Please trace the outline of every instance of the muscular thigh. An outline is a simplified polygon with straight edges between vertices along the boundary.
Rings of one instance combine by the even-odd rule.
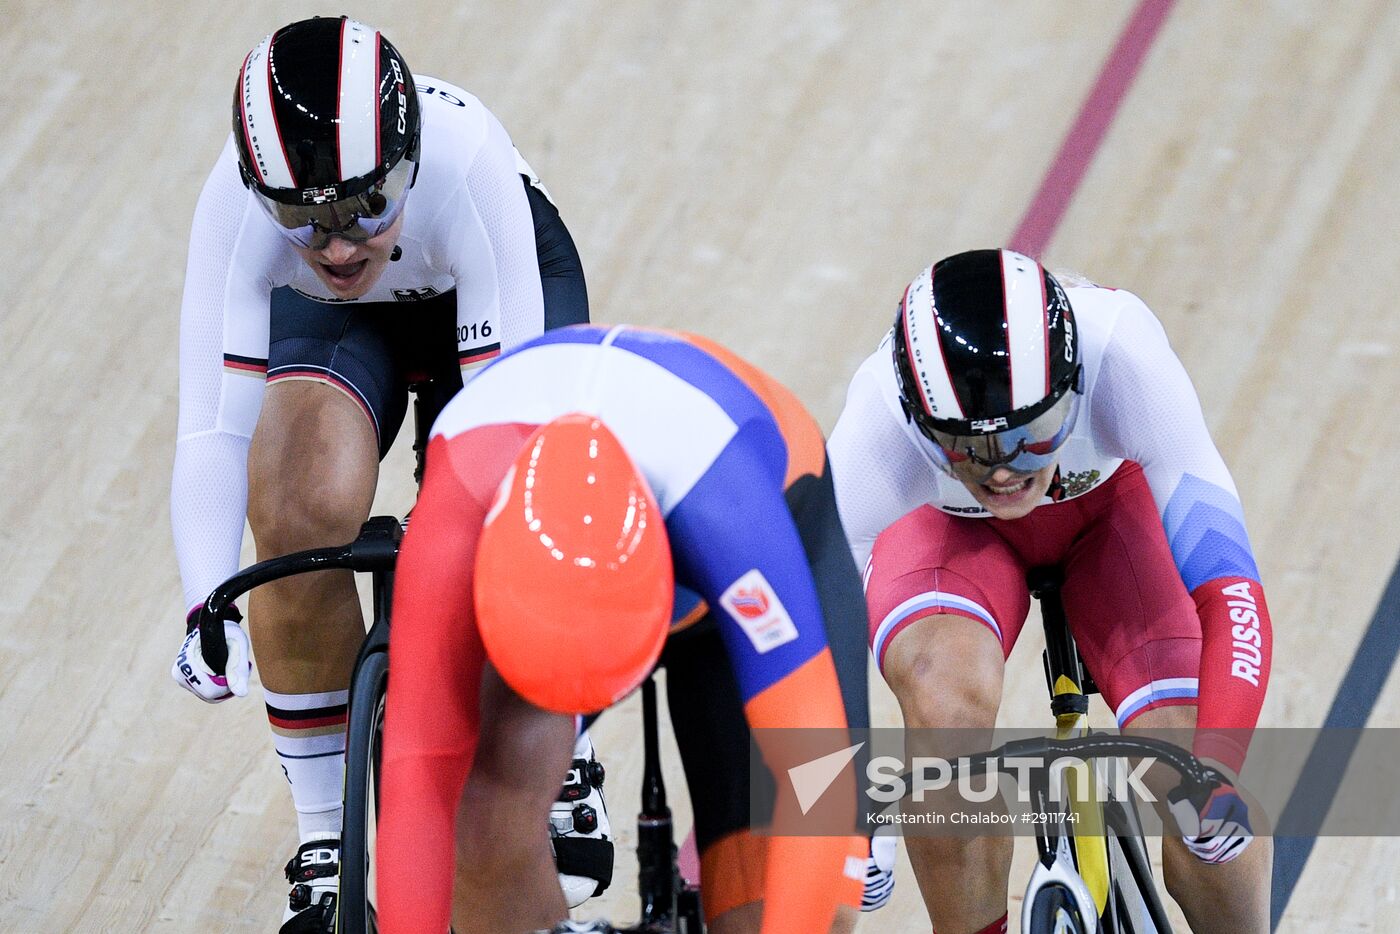
[[[670,637],[659,662],[666,670],[667,701],[694,808],[697,843],[702,850],[724,834],[748,826],[750,734],[738,687],[717,627],[708,618],[685,632]]]
[[[270,509],[281,513],[316,508],[315,502],[346,500],[351,511],[360,500],[368,510],[377,478],[377,457],[374,432],[360,410],[341,393],[322,383],[290,382],[268,388],[249,452],[250,514],[256,532],[260,526],[259,510]]]
[[[958,616],[987,630],[1000,646],[1003,659],[1010,653],[1028,614],[1029,595],[1025,580],[1025,567],[1011,547],[982,520],[953,517],[927,506],[916,509],[886,529],[877,539],[866,574],[866,592],[871,647],[882,673],[889,648],[918,622],[935,616]],[[948,669],[956,671],[957,659],[948,659]]]

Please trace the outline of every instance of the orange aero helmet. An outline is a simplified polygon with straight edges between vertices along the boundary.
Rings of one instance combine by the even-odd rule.
[[[530,437],[503,479],[481,531],[475,569],[475,605],[480,632],[488,657],[509,686],[530,703],[561,714],[599,712],[634,689],[654,667],[667,634],[673,599],[673,565],[661,511],[650,488],[614,434],[597,417],[571,413],[542,426]]]

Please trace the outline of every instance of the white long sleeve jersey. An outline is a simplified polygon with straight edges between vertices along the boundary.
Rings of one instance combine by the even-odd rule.
[[[247,505],[247,455],[262,402],[269,348],[269,305],[272,289],[287,285],[313,300],[336,301],[242,185],[231,134],[201,192],[193,219],[180,322],[180,403],[171,499],[173,534],[187,609],[200,604],[211,589],[237,569]],[[415,76],[422,119],[421,157],[416,181],[405,205],[399,247],[402,252],[360,302],[411,302],[456,289],[458,357],[466,371],[543,332],[544,314],[532,215],[520,175],[533,176],[495,116],[469,92],[428,76]]]

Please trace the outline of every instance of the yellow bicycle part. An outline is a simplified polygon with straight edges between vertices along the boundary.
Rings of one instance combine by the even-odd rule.
[[[1067,771],[1069,808],[1075,816],[1072,839],[1079,873],[1093,898],[1101,917],[1107,906],[1109,879],[1107,844],[1101,806],[1097,799],[1097,792],[1091,767],[1083,762]],[[1086,714],[1066,713],[1056,716],[1056,737],[1061,740],[1088,733]],[[1055,695],[1081,694],[1079,686],[1067,676],[1062,675],[1057,678],[1054,688]]]

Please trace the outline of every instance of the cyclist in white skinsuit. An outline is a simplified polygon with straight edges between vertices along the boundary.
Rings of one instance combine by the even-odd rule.
[[[246,515],[262,558],[351,540],[369,513],[381,459],[405,418],[408,383],[431,376],[437,388],[429,420],[473,369],[548,328],[587,320],[587,297],[579,258],[563,222],[498,120],[472,94],[434,78],[413,75],[395,48],[372,28],[343,17],[295,22],[261,41],[243,63],[234,99],[234,129],[202,190],[193,221],[181,317],[179,426],[172,485],[172,524],[188,613],[192,615],[215,585],[237,570]],[[314,575],[265,587],[252,596],[251,628],[279,760],[291,786],[302,845],[288,870],[294,887],[283,930],[313,923],[338,876],[346,688],[364,628],[352,577],[339,573]],[[197,631],[188,631],[171,672],[178,683],[209,703],[247,692],[250,650],[241,626],[230,620],[225,629],[231,662],[226,679],[204,666]],[[586,801],[601,815],[594,835],[612,853],[600,789],[590,787]],[[606,879],[565,878],[571,902],[592,895]],[[593,755],[585,737],[575,755],[586,765]],[[567,819],[551,822],[569,834]]]

